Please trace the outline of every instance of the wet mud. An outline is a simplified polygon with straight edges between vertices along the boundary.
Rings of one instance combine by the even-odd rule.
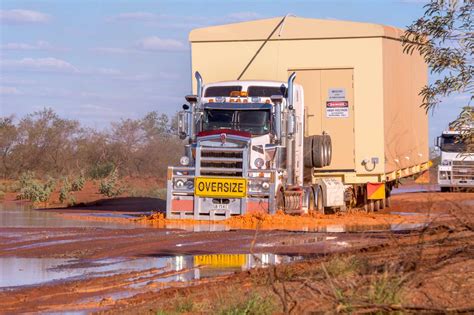
[[[374,248],[382,248],[394,238],[409,239],[428,225],[444,226],[455,220],[455,213],[472,211],[474,194],[425,192],[396,194],[392,198],[392,207],[375,214],[355,213],[343,215],[296,217],[281,214],[273,218],[249,217],[231,219],[231,222],[205,223],[168,221],[155,212],[155,218],[149,216],[156,208],[141,207],[134,210],[130,202],[117,211],[110,205],[56,210],[33,210],[23,203],[6,203],[0,207],[0,309],[4,312],[60,312],[69,311],[90,312],[113,309],[131,299],[143,296],[141,302],[146,304],[149,297],[162,291],[224,281],[235,274],[261,267],[310,261],[338,253],[356,252]],[[116,200],[112,202],[115,207],[120,207]]]

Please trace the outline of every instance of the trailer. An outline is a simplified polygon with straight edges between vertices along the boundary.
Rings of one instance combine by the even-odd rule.
[[[385,207],[389,201],[390,191],[400,178],[419,175],[429,168],[428,143],[428,117],[420,105],[422,100],[418,93],[427,82],[427,66],[421,56],[404,54],[400,37],[404,31],[392,27],[366,23],[286,17],[277,18],[195,29],[190,34],[194,94],[187,97],[189,103],[180,114],[180,133],[189,140],[181,165],[168,169],[167,217],[174,218],[219,219],[254,211],[276,212],[280,208],[289,213],[303,213],[312,209],[324,210],[363,206],[370,212]],[[241,116],[246,125],[253,119],[262,121],[257,132],[247,128],[239,120]],[[234,194],[221,191],[230,185],[241,188]]]

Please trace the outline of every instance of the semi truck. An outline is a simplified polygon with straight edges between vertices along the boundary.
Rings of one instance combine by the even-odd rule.
[[[336,210],[343,211],[350,207],[363,207],[367,212],[389,207],[391,190],[402,177],[416,176],[428,169],[427,115],[419,106],[421,102],[418,92],[427,81],[427,67],[420,55],[403,55],[400,38],[401,30],[373,24],[283,17],[193,30],[190,35],[193,74],[193,94],[188,95],[179,116],[178,134],[186,143],[180,165],[168,167],[167,184],[167,217],[179,219],[218,220],[253,212],[302,214],[315,209],[323,213]],[[212,78],[205,85],[203,78]]]
[[[441,136],[437,137],[436,145],[440,151],[440,163],[438,166],[438,183],[442,192],[448,192],[461,189],[468,190],[474,188],[474,153],[469,146],[465,135],[468,130],[471,135],[474,128],[474,123],[472,122],[474,115],[472,108],[466,108],[462,114],[468,115],[468,121],[458,126],[455,126],[456,122],[451,122],[448,129],[442,132]]]

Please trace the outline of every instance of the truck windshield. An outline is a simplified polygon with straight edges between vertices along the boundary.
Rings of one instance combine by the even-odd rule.
[[[254,135],[261,135],[269,133],[270,129],[270,110],[232,110],[206,109],[203,122],[203,131],[223,129],[230,129],[248,132]]]
[[[464,152],[468,149],[465,143],[463,143],[461,137],[457,135],[443,135],[442,138],[441,147],[441,151],[448,152],[457,152],[459,153]]]

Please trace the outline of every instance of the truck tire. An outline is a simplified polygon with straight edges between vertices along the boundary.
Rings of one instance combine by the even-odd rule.
[[[325,149],[325,165],[323,166],[328,166],[331,164],[332,158],[332,143],[331,138],[329,135],[325,134],[323,136],[323,145]]]
[[[320,168],[324,167],[325,166],[325,162],[323,137],[320,135],[314,135],[316,136],[312,136],[312,157],[313,167]]]
[[[311,136],[304,138],[303,148],[304,162],[304,167],[307,168],[312,168],[313,166],[313,157],[312,153],[313,137]]]
[[[315,188],[317,193],[317,198],[315,201],[316,208],[315,210],[322,214],[325,214],[323,202],[323,199],[322,190],[320,186],[316,186]]]

